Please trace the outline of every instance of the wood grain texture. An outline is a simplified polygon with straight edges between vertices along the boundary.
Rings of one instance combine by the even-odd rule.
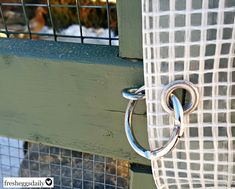
[[[0,135],[5,136],[44,143],[82,151],[95,153],[112,157],[128,160],[145,164],[149,163],[134,152],[130,147],[127,141],[124,130],[124,113],[128,101],[121,96],[121,90],[126,87],[143,84],[143,73],[142,62],[132,62],[118,58],[118,47],[113,47],[42,41],[34,41],[14,39],[0,39],[0,126]],[[147,141],[147,127],[144,102],[138,104],[136,116],[134,116],[135,132],[140,141],[146,145]]]

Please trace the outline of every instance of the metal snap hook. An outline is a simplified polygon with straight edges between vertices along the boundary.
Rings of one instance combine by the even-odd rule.
[[[170,137],[168,142],[163,146],[159,148],[152,150],[148,150],[142,147],[137,141],[132,131],[132,117],[135,106],[138,100],[140,100],[144,99],[143,95],[138,99],[135,95],[131,94],[126,94],[130,89],[129,87],[128,89],[124,89],[122,93],[125,97],[130,95],[130,100],[127,106],[126,112],[125,115],[125,130],[128,141],[133,149],[140,155],[150,160],[154,158],[159,158],[164,156],[168,153],[174,148],[177,143],[179,139],[183,134],[184,127],[183,126],[183,108],[180,102],[177,97],[173,94],[170,97],[173,105],[174,113],[174,128],[171,137]],[[135,89],[135,94],[144,94],[144,86],[137,90]]]

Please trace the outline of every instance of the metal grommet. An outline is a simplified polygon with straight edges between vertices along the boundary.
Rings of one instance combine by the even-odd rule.
[[[168,153],[174,148],[177,143],[179,139],[183,134],[184,129],[183,124],[183,109],[180,103],[180,102],[176,96],[172,94],[170,97],[172,101],[174,109],[174,128],[171,137],[170,137],[168,142],[163,146],[153,150],[147,150],[140,145],[137,141],[133,133],[132,132],[132,117],[135,106],[138,100],[133,100],[131,99],[128,104],[127,107],[125,115],[125,130],[128,141],[133,149],[134,149],[136,153],[137,153],[143,157],[150,159],[159,158],[164,156]],[[142,93],[145,87],[141,87],[141,88],[137,90],[135,88],[137,94],[141,92]],[[130,97],[131,98],[135,97],[132,93]],[[141,97],[142,100],[145,97]],[[126,92],[123,93],[126,94]]]
[[[190,93],[191,99],[190,103],[186,105],[182,108],[184,109],[184,114],[187,114],[195,110],[199,102],[199,94],[198,89],[195,85],[190,82],[182,80],[178,80],[170,83],[166,86],[164,88],[162,92],[161,99],[161,103],[164,110],[169,113],[173,115],[174,111],[170,105],[170,95],[177,89],[184,89]]]

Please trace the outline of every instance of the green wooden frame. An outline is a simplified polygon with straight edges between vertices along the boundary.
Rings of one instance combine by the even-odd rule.
[[[129,160],[131,162],[145,164],[149,165],[150,162],[136,154],[131,148],[126,138],[124,128],[124,115],[126,106],[128,101],[121,96],[121,92],[123,88],[131,86],[139,86],[143,84],[143,69],[141,61],[135,62],[123,59],[118,57],[118,48],[116,47],[66,43],[49,41],[36,41],[13,39],[0,39],[0,84],[1,88],[0,99],[0,134],[4,136],[39,142],[82,151]],[[134,117],[135,131],[137,138],[147,147],[146,113],[144,102],[140,102],[138,106]],[[131,170],[131,186],[137,189],[136,183],[141,175],[146,179],[146,186],[148,186],[150,177],[149,173],[147,173]]]
[[[76,44],[50,41],[36,41],[13,39],[0,39],[0,85],[1,89],[0,98],[0,135],[24,140],[35,141],[56,146],[128,160],[131,162],[130,175],[130,189],[155,188],[150,168],[150,162],[136,154],[131,148],[126,138],[124,128],[124,117],[126,106],[128,101],[121,96],[121,89],[132,86],[139,86],[143,85],[143,67],[142,62],[135,59],[142,59],[141,16],[141,2],[132,0],[128,1],[121,0],[117,2],[119,25],[119,34],[120,48],[116,47],[97,45]],[[145,104],[143,101],[138,103],[134,117],[135,134],[141,144],[147,148],[147,126]],[[133,21],[130,28],[130,19]],[[129,10],[133,11],[131,14]]]
[[[131,0],[118,0],[117,3],[118,14],[119,42],[120,46],[119,51],[119,55],[122,57],[134,59],[142,59],[142,30],[141,1]]]
[[[144,163],[145,161],[130,148],[124,133],[124,115],[127,102],[121,95],[121,90],[126,87],[136,85],[143,85],[142,62],[136,62],[134,63],[117,57],[118,51],[117,47],[86,45],[66,43],[43,41],[35,41],[12,39],[0,39],[0,84],[1,88],[0,99],[0,124],[1,122],[0,132],[2,135],[46,143],[84,151],[96,153],[130,160],[133,162]],[[145,109],[134,118],[141,125],[139,133],[146,133],[146,126]]]
[[[150,166],[146,166],[135,164],[131,164],[130,171],[130,189],[155,189],[156,187],[154,182],[153,179],[151,168]]]

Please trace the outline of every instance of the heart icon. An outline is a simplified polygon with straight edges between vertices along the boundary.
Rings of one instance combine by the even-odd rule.
[[[47,178],[45,181],[45,183],[49,186],[51,186],[53,181],[51,180],[53,179]]]

